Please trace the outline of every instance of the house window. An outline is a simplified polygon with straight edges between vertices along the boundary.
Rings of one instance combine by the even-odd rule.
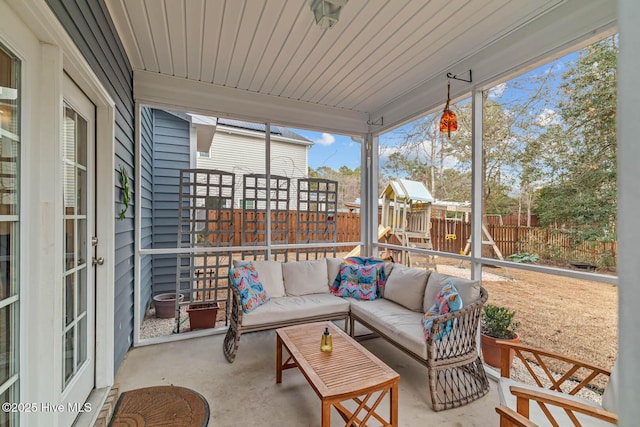
[[[19,394],[19,373],[18,369],[19,351],[19,318],[18,314],[19,304],[19,221],[20,217],[19,206],[20,187],[19,183],[20,127],[20,119],[19,112],[21,95],[18,80],[20,72],[20,62],[0,44],[0,190],[0,283],[0,352],[2,359],[0,366],[0,402],[18,403]],[[0,425],[17,425],[18,413],[1,411],[0,416]]]
[[[255,200],[244,200],[240,199],[239,202],[239,206],[240,208],[251,209],[255,209]]]
[[[200,151],[197,152],[198,156],[199,157],[210,158],[210,152],[208,151],[204,152]]]

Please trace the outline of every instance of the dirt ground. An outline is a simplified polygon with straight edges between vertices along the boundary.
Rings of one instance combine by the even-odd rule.
[[[520,322],[519,333],[522,343],[549,350],[594,364],[610,370],[617,356],[617,340],[618,302],[617,287],[613,285],[514,269],[508,269],[514,279],[496,280],[483,280],[483,285],[489,292],[488,304],[504,306],[516,312],[515,319]],[[483,272],[505,276],[505,269],[486,267]],[[457,261],[438,258],[438,264],[458,264]]]

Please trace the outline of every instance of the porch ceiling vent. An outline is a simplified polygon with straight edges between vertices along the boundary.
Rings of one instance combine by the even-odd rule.
[[[343,6],[345,6],[348,0],[311,0],[311,9],[313,12],[316,23],[323,29],[331,28],[338,22],[339,16]]]

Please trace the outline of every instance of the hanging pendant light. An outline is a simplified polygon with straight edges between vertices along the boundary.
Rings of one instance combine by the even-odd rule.
[[[457,131],[458,127],[457,118],[456,114],[449,108],[450,104],[450,79],[448,79],[447,100],[440,121],[440,132],[447,132],[449,138],[451,135],[451,131]]]

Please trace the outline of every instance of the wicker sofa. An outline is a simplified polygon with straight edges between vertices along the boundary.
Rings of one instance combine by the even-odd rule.
[[[477,282],[404,266],[388,264],[384,269],[388,273],[385,287],[380,288],[381,297],[372,301],[338,297],[330,293],[330,288],[339,272],[343,260],[338,257],[317,260],[282,263],[271,261],[252,261],[269,297],[269,302],[248,313],[243,313],[238,292],[234,287],[230,309],[230,325],[224,341],[224,354],[229,362],[233,362],[237,353],[241,335],[245,333],[322,320],[343,320],[351,335],[357,331],[356,322],[383,338],[428,368],[430,399],[435,411],[461,406],[483,396],[490,388],[477,349],[477,333],[481,310],[488,297],[486,290]],[[462,310],[435,317],[428,340],[426,339],[421,320],[434,302],[442,286],[449,281],[453,282],[460,294],[463,304]],[[443,337],[435,339],[440,327],[450,321],[450,332]]]

